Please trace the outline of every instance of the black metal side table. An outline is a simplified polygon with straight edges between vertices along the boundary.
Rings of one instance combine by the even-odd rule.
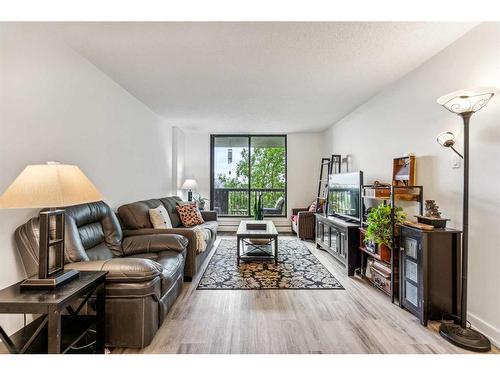
[[[0,313],[7,314],[43,314],[9,337],[0,325],[0,339],[12,354],[28,353],[47,353],[56,354],[69,352],[90,330],[95,330],[95,343],[92,347],[92,353],[104,353],[105,337],[105,277],[108,272],[94,271],[81,271],[78,278],[67,283],[54,290],[20,290],[20,283],[15,284],[0,291]],[[91,315],[80,314],[83,308],[89,301],[94,302],[95,296],[95,314]]]

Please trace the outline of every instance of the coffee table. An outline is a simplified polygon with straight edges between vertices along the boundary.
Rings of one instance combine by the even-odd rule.
[[[237,238],[237,264],[239,265],[241,261],[253,261],[257,260],[262,261],[274,260],[276,265],[278,261],[278,233],[272,221],[270,220],[242,220],[240,223],[236,234]]]

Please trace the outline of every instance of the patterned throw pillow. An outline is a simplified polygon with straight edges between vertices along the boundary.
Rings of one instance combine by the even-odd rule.
[[[309,212],[319,212],[321,213],[323,212],[326,201],[324,198],[320,198],[319,201],[320,207],[319,205],[319,210],[317,211],[317,200],[314,200],[310,206],[309,208]]]
[[[191,203],[185,204],[181,203],[176,206],[176,209],[179,214],[182,224],[186,227],[190,227],[204,223],[200,210],[198,208],[196,203]]]
[[[172,228],[172,226],[170,218],[164,206],[161,205],[156,208],[152,209],[149,209],[149,212],[150,220],[153,226],[153,228],[158,229],[167,229]]]

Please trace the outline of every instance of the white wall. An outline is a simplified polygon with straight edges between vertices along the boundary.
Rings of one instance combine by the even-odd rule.
[[[363,105],[325,132],[324,149],[326,153],[353,154],[355,167],[365,172],[365,181],[381,180],[390,181],[393,158],[408,152],[414,152],[417,157],[417,182],[424,185],[425,199],[435,199],[445,217],[451,218],[450,227],[461,227],[461,208],[463,168],[453,169],[454,152],[441,148],[436,142],[436,134],[451,129],[460,140],[462,136],[462,123],[460,118],[436,104],[436,100],[439,96],[458,89],[486,85],[500,86],[500,24],[481,24],[424,64]],[[490,336],[498,345],[500,341],[500,295],[499,291],[500,239],[499,223],[500,201],[500,98],[493,98],[489,105],[472,117],[470,130],[471,150],[471,164],[469,284],[469,318],[474,326]],[[458,149],[463,149],[459,141]]]
[[[287,206],[288,210],[286,219],[278,218],[274,219],[280,230],[289,230],[291,208],[306,207],[313,201],[317,193],[320,163],[322,156],[322,133],[289,133],[287,137],[287,167]],[[185,178],[195,178],[198,183],[198,192],[204,197],[210,198],[210,133],[207,132],[184,130],[185,150],[183,164]],[[221,226],[221,230],[233,230],[238,220],[230,219],[224,219]]]
[[[2,193],[27,164],[42,163],[50,159],[78,165],[104,195],[106,201],[114,208],[121,204],[135,200],[171,194],[171,128],[145,106],[79,55],[45,36],[32,26],[0,23],[0,189]],[[21,280],[26,276],[13,241],[13,231],[28,218],[36,214],[37,210],[0,210],[0,241],[1,245],[0,288]],[[21,325],[21,318],[1,314],[0,324],[10,333]]]
[[[185,137],[184,133],[181,129],[177,127],[172,127],[172,169],[171,173],[172,177],[172,190],[174,195],[183,196],[184,192],[180,189],[184,181],[184,174],[185,142]]]
[[[322,133],[290,133],[287,138],[288,153],[287,158],[287,162],[288,166],[287,170],[288,202],[288,220],[290,217],[292,208],[308,207],[316,197],[317,193],[321,159],[323,157],[331,157],[328,152],[323,155],[322,144]]]
[[[184,179],[192,178],[196,180],[198,184],[198,193],[209,200],[210,196],[210,133],[206,132],[196,131],[184,130]],[[187,199],[187,192],[182,192],[183,196]],[[180,181],[181,186],[184,181]]]

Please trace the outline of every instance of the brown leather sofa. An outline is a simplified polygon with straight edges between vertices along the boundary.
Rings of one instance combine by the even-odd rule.
[[[141,348],[149,344],[182,289],[187,240],[184,236],[173,234],[148,234],[124,238],[117,216],[104,201],[65,207],[65,247],[66,267],[81,270],[101,270],[108,271],[106,282],[106,345],[116,347],[136,347]],[[38,271],[38,249],[39,233],[38,218],[33,218],[16,230],[15,237],[27,274],[32,275]]]
[[[217,218],[217,213],[214,211],[200,211],[205,222],[197,227],[202,228],[205,238],[206,244],[206,248],[200,252],[196,245],[195,233],[193,228],[184,227],[176,210],[177,203],[183,200],[175,196],[156,199],[152,199],[135,202],[123,205],[118,208],[118,213],[123,229],[123,233],[125,237],[141,235],[162,234],[180,234],[188,239],[188,243],[185,270],[185,278],[190,281],[197,273],[212,248],[215,241],[218,227]],[[165,207],[169,215],[173,228],[171,229],[154,229],[149,218],[149,209],[157,207],[161,205]]]

